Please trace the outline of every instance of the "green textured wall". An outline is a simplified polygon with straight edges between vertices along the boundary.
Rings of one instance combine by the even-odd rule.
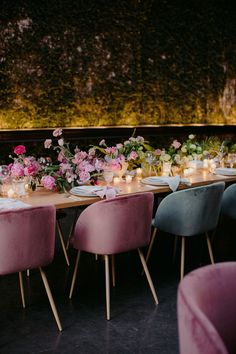
[[[105,1],[59,0],[30,0],[26,1],[1,0],[0,16],[0,128],[36,128],[62,126],[67,127],[107,125],[179,124],[200,123],[214,124],[218,123],[236,124],[236,24],[233,8],[233,1],[221,0],[156,1],[146,0]]]

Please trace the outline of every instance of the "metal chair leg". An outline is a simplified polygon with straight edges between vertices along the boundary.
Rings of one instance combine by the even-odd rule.
[[[105,274],[106,292],[106,319],[109,320],[110,320],[110,283],[109,266],[109,256],[107,255],[105,255]]]
[[[40,266],[39,268],[40,272],[45,288],[53,313],[54,316],[58,327],[59,331],[62,331],[62,328],[60,320],[58,314],[52,294],[48,283],[47,278],[44,272]]]
[[[156,292],[150,275],[145,259],[143,255],[143,254],[139,248],[138,249],[137,248],[139,255],[143,268],[149,284],[150,289],[152,293],[155,303],[158,304],[158,300]]]

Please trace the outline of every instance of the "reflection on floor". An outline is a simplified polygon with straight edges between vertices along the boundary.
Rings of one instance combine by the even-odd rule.
[[[156,307],[144,276],[141,275],[141,267],[137,253],[130,253],[116,256],[116,267],[117,283],[115,288],[111,289],[111,321],[106,321],[105,314],[104,266],[102,258],[96,261],[94,255],[82,254],[75,290],[71,301],[68,296],[75,256],[74,250],[70,248],[71,267],[67,267],[58,243],[53,263],[45,269],[57,305],[63,328],[63,332],[59,333],[50,308],[38,271],[32,271],[29,278],[24,275],[27,308],[23,310],[21,306],[17,275],[4,276],[0,278],[0,290],[1,294],[0,309],[0,354],[66,353],[103,353],[126,354],[143,353],[178,354],[178,342],[176,304],[176,297],[179,275],[179,264],[177,259],[174,265],[172,261],[173,237],[165,235],[161,235],[151,257],[149,267],[159,298],[159,305]],[[187,271],[209,262],[205,244],[200,246],[201,256],[196,252],[198,240],[193,240],[186,257]]]

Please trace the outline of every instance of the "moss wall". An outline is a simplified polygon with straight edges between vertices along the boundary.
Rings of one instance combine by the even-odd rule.
[[[236,23],[233,10],[233,0],[123,0],[112,2],[105,0],[1,0],[0,16],[0,128],[37,128],[61,126],[68,127],[107,125],[132,125],[181,123],[236,124]]]

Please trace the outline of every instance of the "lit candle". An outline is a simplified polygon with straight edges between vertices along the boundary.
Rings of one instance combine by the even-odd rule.
[[[184,176],[189,176],[193,174],[194,173],[194,169],[192,168],[186,168],[188,169],[184,169]]]
[[[8,197],[10,198],[14,197],[15,192],[14,191],[11,187],[7,192]]]
[[[131,183],[132,181],[132,176],[130,175],[126,175],[126,178],[125,176],[126,183]]]
[[[136,171],[136,176],[141,177],[142,173],[142,168],[137,168]]]
[[[203,169],[208,169],[209,166],[208,159],[204,159],[203,162]]]
[[[116,185],[120,183],[120,178],[118,177],[114,177],[113,179],[113,183]]]

